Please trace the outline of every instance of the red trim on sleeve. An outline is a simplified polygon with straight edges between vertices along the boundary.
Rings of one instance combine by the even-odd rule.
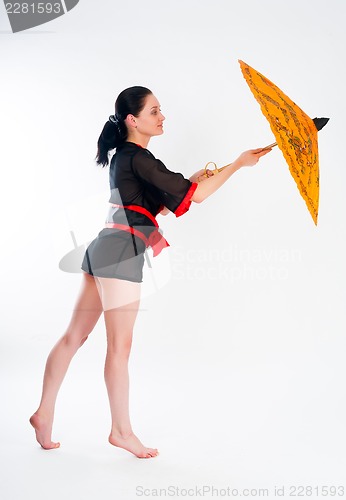
[[[196,189],[197,189],[198,183],[194,182],[193,182],[190,187],[181,203],[180,204],[174,212],[177,218],[178,217],[182,215],[188,211],[192,202],[191,199]]]

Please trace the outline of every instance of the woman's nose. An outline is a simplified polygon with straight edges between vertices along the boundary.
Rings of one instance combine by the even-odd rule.
[[[161,113],[161,120],[164,121],[165,120],[165,116]]]

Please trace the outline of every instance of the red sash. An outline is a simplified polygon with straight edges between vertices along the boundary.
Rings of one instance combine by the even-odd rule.
[[[115,228],[129,232],[134,235],[142,239],[147,247],[151,247],[153,251],[153,257],[157,256],[162,250],[170,245],[158,230],[159,226],[154,216],[147,210],[143,207],[135,205],[124,206],[116,204],[112,204],[112,207],[122,208],[132,210],[138,212],[147,216],[154,224],[156,229],[152,231],[148,238],[147,238],[145,234],[135,228],[123,224],[111,223],[106,223],[104,227],[111,228]]]

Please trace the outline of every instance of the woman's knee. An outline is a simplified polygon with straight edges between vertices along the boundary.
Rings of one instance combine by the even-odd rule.
[[[128,359],[131,351],[132,343],[132,335],[130,335],[125,339],[120,340],[117,338],[107,338],[107,354],[115,358],[124,359]]]
[[[102,311],[97,309],[95,310],[89,310],[81,309],[79,310],[74,310],[72,317],[66,329],[65,336],[66,334],[66,340],[83,344],[86,340],[88,336],[93,330],[98,320],[102,313]]]
[[[89,333],[83,332],[78,333],[74,331],[67,330],[64,335],[63,334],[62,340],[66,346],[73,347],[78,349],[80,347],[85,343],[88,338],[90,331]]]

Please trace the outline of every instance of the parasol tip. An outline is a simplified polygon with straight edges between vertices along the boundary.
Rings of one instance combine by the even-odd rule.
[[[314,118],[313,121],[318,131],[319,131],[328,123],[329,119],[330,118],[326,118],[322,117],[320,118]]]

